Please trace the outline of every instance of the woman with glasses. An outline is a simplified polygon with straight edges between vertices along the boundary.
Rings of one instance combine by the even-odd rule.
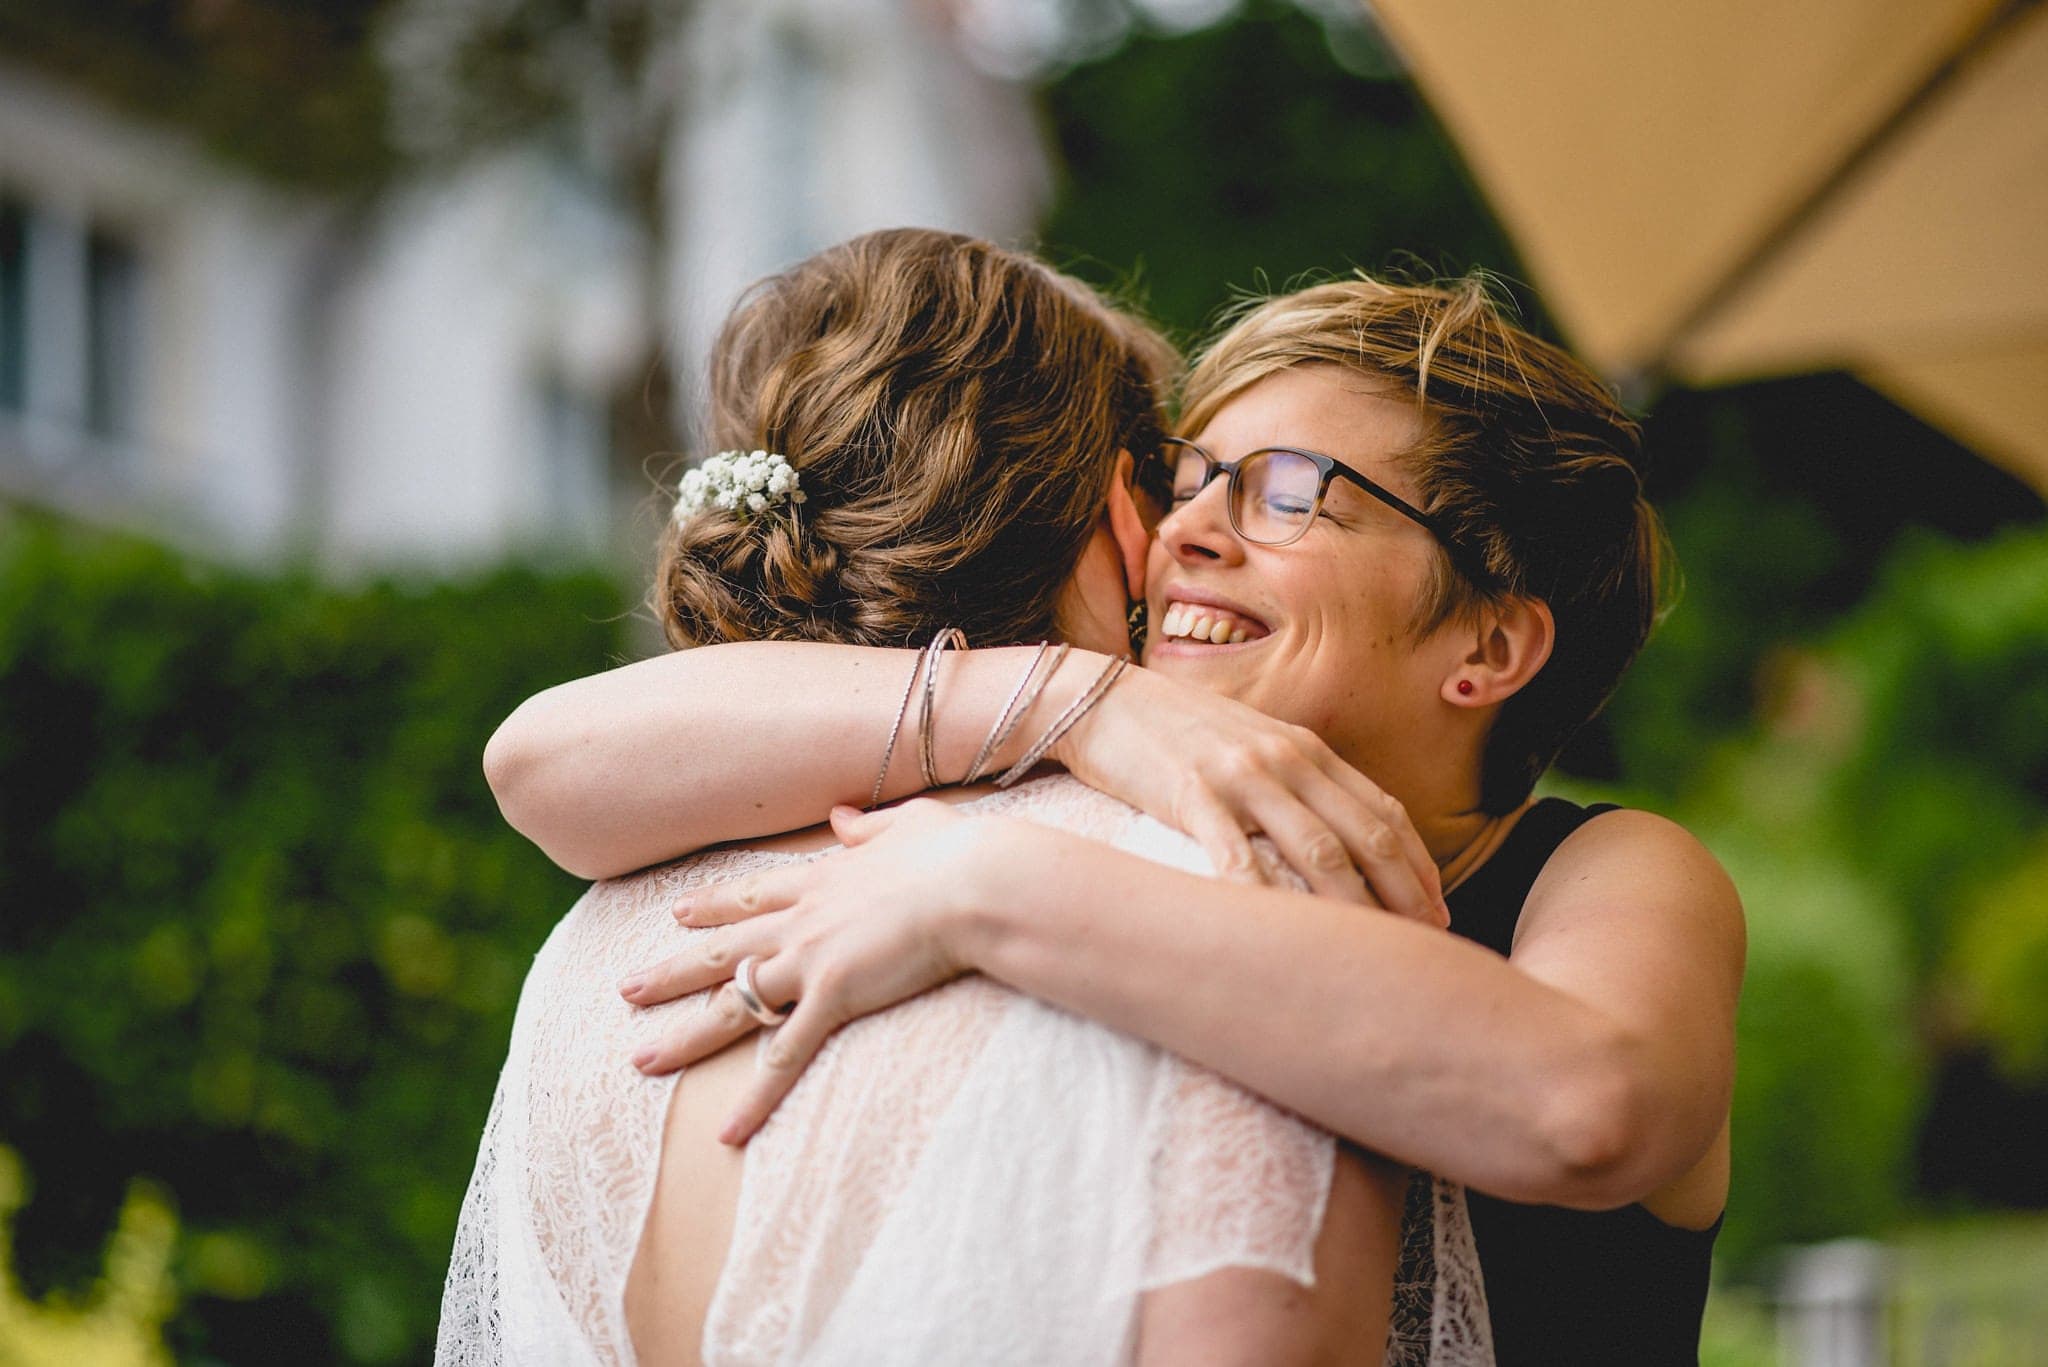
[[[1647,635],[1659,605],[1662,534],[1640,490],[1637,429],[1583,366],[1506,322],[1477,286],[1403,288],[1360,278],[1316,287],[1253,308],[1211,346],[1187,382],[1181,430],[1155,457],[1173,495],[1148,554],[1144,661],[1093,702],[1045,757],[1196,837],[1239,887],[1169,873],[1084,839],[923,801],[861,815],[907,654],[791,644],[699,652],[629,667],[534,699],[500,731],[494,781],[509,817],[568,868],[599,874],[831,811],[844,852],[679,900],[677,920],[721,935],[649,967],[629,999],[648,1004],[724,982],[745,962],[750,997],[786,1018],[724,1133],[735,1143],[754,1133],[840,1025],[967,972],[982,974],[1195,1059],[1359,1145],[1468,1185],[1496,1352],[1501,1363],[1691,1363],[1728,1176],[1727,1122],[1744,932],[1735,890],[1698,841],[1652,814],[1532,798],[1532,788],[1574,730],[1599,709]],[[930,763],[895,757],[873,793],[898,798],[974,767],[1031,652],[979,648],[939,658]],[[639,1061],[654,1072],[702,1057],[757,1027],[738,992]],[[1074,656],[1035,703],[1047,719],[1087,698],[1100,661]],[[1311,890],[1261,887],[1251,835],[1266,835]],[[1014,740],[980,768],[1013,761]]]

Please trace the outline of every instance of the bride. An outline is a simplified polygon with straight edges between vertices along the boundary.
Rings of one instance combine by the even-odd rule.
[[[708,1363],[1424,1361],[1486,1361],[1484,1311],[1461,1200],[1453,1187],[1416,1181],[1167,1053],[971,976],[839,1033],[743,1157],[716,1142],[717,1123],[756,1075],[750,1050],[732,1049],[674,1080],[626,1068],[667,1033],[747,1011],[776,1020],[736,961],[742,986],[638,1011],[610,989],[625,972],[675,947],[670,907],[695,889],[804,867],[832,838],[817,833],[723,849],[594,887],[553,933],[530,973],[459,1229],[445,1297],[437,1362]],[[931,640],[949,626],[994,646],[1057,637],[1111,664],[1093,680],[1096,699],[1115,684],[1128,595],[1141,587],[1148,528],[1129,453],[1159,448],[1156,394],[1172,358],[1156,337],[1037,262],[962,237],[908,230],[857,238],[758,286],[729,320],[714,357],[711,431],[730,452],[687,476],[662,551],[655,604],[677,645],[761,638],[886,645]],[[1193,842],[1069,778],[963,792],[966,811],[1052,826],[1191,873],[1209,867]],[[931,730],[946,699],[939,639],[911,675],[848,685],[902,700],[877,787],[900,786],[905,763],[933,777]],[[1013,732],[985,748],[1022,774],[1056,721],[1040,696],[1074,675],[1064,648],[1041,647],[1016,685]],[[1404,1285],[1390,1307],[1406,1202]],[[715,961],[717,932],[693,933]]]

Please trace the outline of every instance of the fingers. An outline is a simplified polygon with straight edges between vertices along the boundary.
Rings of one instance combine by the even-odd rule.
[[[822,999],[808,1005],[799,1003],[793,1016],[767,1041],[758,1060],[756,1076],[719,1135],[721,1142],[733,1145],[746,1143],[788,1094],[840,1022]]]
[[[910,832],[961,819],[947,804],[930,798],[918,798],[866,813],[844,804],[833,807],[830,822],[842,845],[851,848],[870,842],[898,827]]]
[[[635,1005],[647,1006],[669,1001],[729,980],[742,957],[772,955],[784,930],[781,917],[766,917],[757,920],[719,928],[698,938],[690,947],[649,968],[638,971],[619,984],[620,994]],[[764,994],[769,990],[766,984],[760,985]]]
[[[1322,770],[1344,793],[1329,810],[1346,826],[1345,840],[1382,904],[1393,913],[1442,928],[1449,926],[1449,909],[1444,899],[1438,867],[1403,805],[1333,754]]]
[[[654,1042],[643,1046],[633,1055],[632,1064],[648,1076],[667,1074],[716,1054],[759,1028],[760,1024],[744,1008],[735,992],[729,986],[716,994],[708,1008]]]
[[[1250,841],[1238,816],[1214,793],[1205,786],[1190,784],[1183,789],[1171,822],[1198,843],[1209,857],[1216,875],[1234,882],[1258,884],[1263,881]]]
[[[889,809],[882,809],[872,812],[863,812],[849,805],[841,804],[831,808],[829,819],[831,827],[843,846],[851,848],[866,842],[886,830],[893,812]]]
[[[1309,792],[1305,795],[1276,783],[1256,784],[1241,796],[1247,816],[1273,843],[1278,854],[1317,894],[1368,905],[1380,905],[1369,889],[1350,839],[1354,803],[1331,781],[1319,773],[1296,778]],[[1321,798],[1320,810],[1307,799]]]
[[[693,926],[713,926],[742,921],[786,908],[797,900],[801,891],[805,865],[777,869],[724,883],[697,888],[682,898],[671,911],[678,922]]]

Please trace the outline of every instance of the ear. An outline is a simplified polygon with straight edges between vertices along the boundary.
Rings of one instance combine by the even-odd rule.
[[[1478,708],[1498,705],[1527,685],[1548,660],[1555,642],[1554,618],[1547,604],[1536,598],[1514,598],[1482,610],[1469,637],[1470,649],[1444,679],[1439,693],[1444,701],[1459,708]]]
[[[1134,461],[1129,451],[1120,451],[1112,476],[1105,515],[1123,567],[1128,595],[1134,599],[1142,598],[1145,592],[1147,559],[1152,537],[1132,491]]]

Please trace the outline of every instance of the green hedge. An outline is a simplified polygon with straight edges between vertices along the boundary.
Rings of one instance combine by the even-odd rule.
[[[1777,646],[1776,684],[1754,732],[1712,749],[1676,810],[1723,858],[1743,895],[1750,926],[1750,964],[1741,1012],[1734,1125],[1735,1181],[1723,1250],[1738,1264],[1780,1243],[1881,1232],[1909,1209],[1917,1128],[1939,1050],[1987,1048],[2021,1086],[2048,1080],[2048,777],[2048,530],[2033,527],[1970,546],[1927,535],[1910,538],[1885,566],[1870,597],[1818,642]]]
[[[527,960],[579,888],[500,822],[478,768],[491,727],[536,688],[615,663],[623,644],[617,588],[598,576],[505,571],[462,584],[331,589],[300,573],[274,579],[196,567],[157,548],[0,520],[0,1013],[0,1141],[20,1152],[35,1191],[16,1228],[19,1272],[34,1293],[88,1281],[128,1184],[143,1177],[170,1193],[182,1226],[175,1268],[182,1304],[169,1333],[182,1362],[417,1362],[427,1355],[454,1222]]]

